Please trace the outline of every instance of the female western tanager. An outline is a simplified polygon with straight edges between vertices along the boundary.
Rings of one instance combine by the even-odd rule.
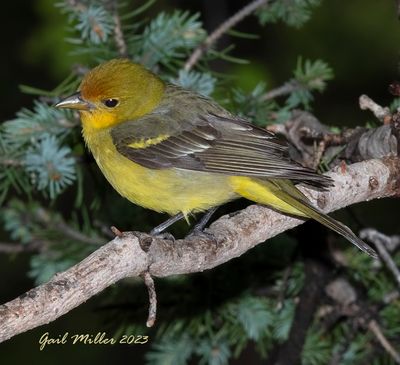
[[[361,240],[346,226],[321,212],[293,185],[301,182],[324,190],[332,185],[332,180],[300,165],[290,158],[287,145],[270,132],[255,126],[232,114],[210,99],[188,90],[164,82],[159,77],[140,65],[125,59],[116,59],[97,66],[84,77],[78,92],[58,103],[56,107],[80,110],[84,138],[102,172],[114,188],[131,202],[153,210],[187,218],[188,214],[204,211],[239,197],[243,197],[291,215],[314,219],[342,235],[359,248],[372,256],[376,255],[374,250]]]

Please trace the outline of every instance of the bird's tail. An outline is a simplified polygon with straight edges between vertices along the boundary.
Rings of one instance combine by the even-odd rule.
[[[377,257],[376,252],[367,244],[353,233],[351,229],[342,223],[323,213],[311,204],[305,195],[298,190],[292,182],[288,180],[264,180],[245,177],[237,177],[235,176],[230,179],[235,192],[246,198],[261,204],[269,206],[279,211],[292,215],[313,219],[331,229],[345,238],[361,250],[375,258]]]

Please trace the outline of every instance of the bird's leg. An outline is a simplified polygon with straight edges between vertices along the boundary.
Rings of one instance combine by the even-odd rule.
[[[200,220],[193,228],[188,235],[188,236],[192,236],[201,234],[205,234],[204,229],[207,224],[212,216],[216,211],[218,208],[218,206],[217,206],[210,209],[204,214]]]
[[[176,222],[180,220],[184,217],[183,213],[179,213],[171,217],[159,225],[155,227],[150,231],[150,235],[156,236],[161,234],[163,232],[169,227]]]

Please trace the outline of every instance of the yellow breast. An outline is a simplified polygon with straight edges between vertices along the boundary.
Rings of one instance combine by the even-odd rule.
[[[112,141],[110,130],[106,128],[102,129],[92,128],[82,117],[83,125],[83,136],[99,167],[104,175],[117,192],[135,204],[160,212],[165,212],[172,215],[181,212],[187,214],[206,210],[214,206],[222,204],[237,197],[231,188],[227,177],[223,175],[179,169],[149,169],[133,162],[120,154],[116,149]]]

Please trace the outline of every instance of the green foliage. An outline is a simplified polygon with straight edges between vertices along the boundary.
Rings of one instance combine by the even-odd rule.
[[[6,141],[3,136],[5,135],[0,131],[0,167],[3,166],[5,167],[0,169],[0,203],[1,205],[9,194],[9,190],[13,188],[16,191],[21,193],[22,189],[25,193],[29,193],[30,185],[28,177],[25,173],[21,174],[19,170],[22,164],[21,160],[24,153],[23,150],[14,148],[10,141]]]
[[[392,113],[397,112],[400,107],[400,97],[397,97],[393,99],[392,103],[391,103],[389,108]]]
[[[161,13],[154,19],[150,23],[145,29],[143,33],[138,39],[138,41],[133,43],[129,53],[135,55],[137,61],[144,63],[147,67],[153,68],[160,63],[170,69],[175,64],[187,56],[189,51],[196,47],[204,38],[206,34],[202,27],[202,23],[199,20],[199,14],[192,15],[188,12],[176,11],[171,14]]]
[[[275,23],[279,21],[283,21],[289,25],[299,28],[310,19],[313,8],[320,4],[321,0],[279,0],[273,2],[267,6],[258,11],[259,22],[263,25],[267,23]]]
[[[71,219],[67,224],[59,213],[45,209],[36,202],[27,203],[16,199],[11,199],[7,205],[0,210],[0,221],[12,240],[19,242],[25,245],[31,244],[37,247],[38,251],[31,258],[31,269],[28,274],[38,284],[46,281],[57,272],[64,270],[81,260],[94,250],[98,246],[91,244],[91,241],[97,242],[101,245],[102,240],[96,233],[94,228],[83,219],[83,224],[78,224],[77,219]]]
[[[277,342],[281,343],[287,340],[292,323],[293,318],[294,314],[295,306],[294,302],[289,299],[284,301],[282,308],[275,314],[272,329],[272,336]]]
[[[81,1],[77,2],[65,1],[62,3],[57,4],[64,12],[68,14],[68,20],[75,30],[79,32],[79,37],[70,40],[76,43],[88,42],[97,45],[106,42],[113,32],[114,24],[111,14],[106,9],[102,3],[98,1],[92,4],[92,1]]]
[[[208,338],[204,338],[196,347],[196,353],[200,358],[199,364],[218,365],[224,365],[228,364],[231,356],[230,345],[224,340],[212,341],[211,343]]]
[[[292,289],[290,294],[279,306],[276,300],[255,295],[250,293],[246,293],[237,298],[228,300],[214,311],[208,310],[187,320],[177,319],[167,326],[160,329],[162,344],[165,338],[178,339],[185,338],[186,342],[190,337],[190,343],[187,347],[191,349],[191,354],[185,353],[186,364],[196,356],[200,358],[200,363],[209,364],[228,364],[231,357],[237,357],[250,342],[255,343],[257,349],[262,356],[266,356],[273,344],[282,342],[287,338],[293,318],[295,305],[294,300],[290,297],[296,292]],[[159,346],[158,340],[149,352],[155,355],[149,355],[152,360],[151,365],[163,365],[164,356],[175,359],[180,355],[175,353],[172,347]],[[297,265],[291,272],[288,278],[288,286],[291,280],[296,282],[296,288],[300,285],[303,275],[300,275],[301,265]],[[284,271],[276,277],[273,287],[281,289],[281,282]],[[174,350],[179,352],[179,346]]]
[[[362,361],[367,354],[365,350],[365,347],[368,341],[367,340],[365,336],[359,335],[350,343],[347,349],[344,353],[342,359],[342,364],[340,365],[345,365],[362,364]],[[346,341],[346,344],[348,344],[348,341]]]
[[[187,335],[182,335],[177,338],[170,337],[166,335],[157,343],[153,347],[153,351],[146,353],[147,365],[185,365],[191,356],[194,349],[194,344],[191,338]]]
[[[234,112],[242,117],[250,119],[254,124],[263,125],[272,123],[273,118],[267,118],[278,109],[278,105],[273,101],[267,101],[263,99],[266,92],[266,84],[263,82],[259,82],[249,94],[240,89],[233,89],[232,103]]]
[[[81,38],[90,42],[94,44],[98,44],[107,41],[112,33],[114,25],[113,21],[109,13],[101,6],[97,5],[98,6],[89,6],[87,10],[80,12],[76,15],[76,19],[77,23],[75,28],[81,32]]]
[[[78,122],[74,114],[69,111],[57,109],[39,100],[35,100],[32,110],[24,108],[17,113],[15,119],[3,123],[0,130],[0,148],[1,156],[0,161],[8,168],[0,170],[0,185],[1,189],[0,202],[4,200],[10,189],[28,194],[37,189],[49,195],[51,199],[55,198],[67,185],[71,185],[75,179],[75,161],[70,157],[71,147],[61,144],[70,136]],[[64,90],[76,84],[68,77],[57,90]]]
[[[3,223],[4,229],[9,232],[9,235],[12,240],[18,241],[24,244],[31,242],[33,238],[32,232],[34,228],[33,222],[26,219],[24,213],[27,209],[26,204],[16,199],[10,201],[7,207],[3,207],[2,211],[0,216]]]
[[[180,70],[177,79],[171,79],[170,81],[187,89],[195,91],[203,95],[207,96],[211,95],[214,90],[217,79],[209,73],[201,73],[196,71],[192,71]]]
[[[261,298],[249,297],[245,297],[231,306],[231,314],[238,322],[242,326],[247,338],[256,341],[260,339],[263,334],[267,331],[272,324],[273,320],[272,312],[270,304],[268,301]]]
[[[312,61],[308,60],[303,61],[301,57],[298,58],[296,67],[294,71],[294,77],[279,89],[270,92],[277,92],[277,96],[289,95],[283,106],[279,105],[269,94],[266,90],[266,85],[261,81],[249,94],[240,89],[234,89],[232,99],[233,109],[237,114],[250,119],[253,123],[263,126],[274,123],[281,123],[289,119],[293,109],[301,107],[306,109],[310,109],[310,104],[314,99],[312,93],[316,91],[321,92],[325,89],[327,81],[333,78],[333,71],[326,63],[321,60]]]
[[[326,338],[318,331],[311,329],[308,334],[303,348],[301,365],[323,365],[328,364],[331,356],[331,346],[327,338]]]
[[[325,338],[321,332],[312,328],[311,328],[306,338],[302,353],[302,365],[324,365],[328,363],[331,356],[331,345],[326,337]]]
[[[279,272],[275,284],[276,291],[280,291],[283,286],[286,285],[286,292],[289,297],[294,297],[298,295],[303,287],[305,283],[304,284],[305,279],[304,266],[302,262],[296,262],[291,268],[290,276],[285,282],[283,279],[283,274]]]
[[[294,72],[295,79],[310,90],[313,91],[323,91],[326,86],[326,81],[333,78],[333,72],[331,68],[324,62],[320,60],[314,61],[307,60],[303,63],[301,58],[299,58],[297,64],[296,68]]]
[[[382,323],[385,329],[385,335],[391,338],[395,338],[400,336],[400,299],[384,307],[380,312],[380,315],[382,319]]]
[[[28,149],[24,161],[24,165],[28,173],[30,173],[34,185],[40,190],[47,189],[52,200],[56,195],[60,194],[65,187],[72,184],[76,178],[75,165],[75,161],[72,157],[68,157],[72,151],[68,146],[61,147],[55,136],[44,134],[41,140]]]
[[[28,276],[33,279],[37,285],[47,282],[53,276],[58,272],[64,271],[76,263],[76,261],[65,257],[62,255],[53,256],[43,255],[36,255],[32,257],[30,264],[32,269],[28,272]]]
[[[6,143],[16,149],[20,149],[29,145],[30,145],[31,141],[40,139],[45,133],[59,137],[65,137],[70,131],[70,127],[74,125],[70,120],[72,119],[72,113],[68,111],[60,110],[36,100],[32,111],[25,108],[18,112],[15,119],[2,123],[1,138]]]
[[[350,255],[349,260],[349,266],[352,268],[351,273],[354,279],[361,283],[365,288],[368,288],[368,297],[373,301],[380,302],[386,293],[392,292],[395,288],[394,283],[389,278],[387,274],[378,267],[375,267],[371,261],[372,260],[366,260],[363,256],[365,255]],[[399,256],[397,253],[397,257]]]
[[[286,102],[287,108],[292,109],[301,105],[307,109],[310,109],[310,102],[313,101],[312,91],[317,91],[322,92],[326,86],[326,81],[333,78],[333,71],[326,63],[321,60],[317,60],[313,62],[309,60],[302,61],[302,57],[298,58],[296,68],[294,72],[294,90],[290,95]]]

